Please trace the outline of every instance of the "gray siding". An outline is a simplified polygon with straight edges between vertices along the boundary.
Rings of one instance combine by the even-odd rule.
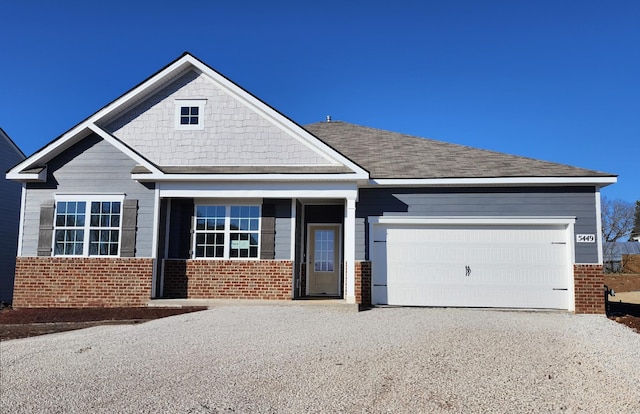
[[[152,251],[154,200],[154,190],[129,178],[136,163],[107,142],[92,134],[48,163],[48,178],[46,183],[28,184],[25,205],[25,217],[22,250],[22,256],[37,256],[40,207],[43,202],[54,199],[55,193],[91,193],[102,192],[125,193],[127,199],[138,199],[136,246],[135,257],[151,257]]]
[[[275,238],[275,260],[294,260],[291,256],[291,242],[292,244],[291,235],[292,224],[291,209],[291,200],[276,200],[276,207]]]
[[[0,204],[0,301],[12,302],[13,290],[13,285],[17,247],[18,233],[18,226],[20,213],[21,191],[22,186],[18,183],[9,181],[3,178],[0,182],[0,197],[3,201]],[[0,171],[5,172],[21,161],[25,158],[3,134],[2,130],[0,130]]]
[[[550,187],[548,188],[493,188],[471,189],[415,189],[411,188],[381,189],[364,189],[360,190],[356,216],[361,220],[365,220],[369,216],[380,216],[384,215],[405,216],[567,216],[576,217],[575,234],[597,234],[595,195],[595,187]],[[576,244],[575,263],[597,263],[597,244]],[[364,226],[364,248],[368,241],[368,226]],[[357,246],[357,251],[363,247]],[[358,242],[363,238],[357,237]]]
[[[355,260],[366,260],[366,244],[365,235],[366,231],[365,219],[361,217],[357,217],[355,220]]]

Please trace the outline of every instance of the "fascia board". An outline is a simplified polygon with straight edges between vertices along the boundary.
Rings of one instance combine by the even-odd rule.
[[[156,173],[132,173],[131,178],[140,182],[268,182],[272,181],[283,182],[316,182],[320,181],[341,182],[351,182],[366,181],[369,176],[362,174],[354,174],[350,173],[346,174],[164,174],[160,172]]]
[[[45,182],[47,175],[47,168],[45,167],[40,171],[36,173],[23,173],[15,172],[12,170],[6,173],[6,180],[13,180],[23,182]]]
[[[84,122],[79,124],[57,139],[53,141],[39,151],[24,160],[9,170],[9,174],[19,173],[36,165],[51,154],[55,154],[67,148],[75,143],[74,139],[77,139],[83,132],[87,130],[87,124]]]
[[[369,187],[384,186],[422,186],[426,187],[455,186],[485,186],[516,185],[595,185],[603,187],[617,182],[617,177],[613,176],[605,177],[507,177],[485,178],[465,178],[421,179],[369,179]]]
[[[328,182],[247,182],[243,183],[235,182],[165,182],[157,183],[156,187],[159,191],[161,197],[211,198],[282,198],[333,199],[357,199],[358,191],[357,183],[351,182]]]

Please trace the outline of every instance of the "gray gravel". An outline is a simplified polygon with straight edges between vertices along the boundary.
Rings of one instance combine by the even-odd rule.
[[[352,412],[356,413],[409,412],[567,412],[640,413],[640,335],[601,316],[575,315],[563,313],[494,311],[459,309],[384,308],[355,313],[313,306],[283,305],[233,305],[149,322],[141,325],[95,327],[83,330],[0,343],[1,412],[70,413],[107,412],[252,413]]]

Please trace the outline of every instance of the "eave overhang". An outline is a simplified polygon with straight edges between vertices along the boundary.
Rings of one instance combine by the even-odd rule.
[[[364,187],[444,187],[481,186],[485,187],[492,186],[555,186],[576,185],[581,186],[592,185],[600,188],[617,182],[617,176],[605,176],[575,177],[566,176],[562,177],[499,177],[477,178],[443,178],[421,179],[382,179],[376,178],[370,179]]]
[[[131,175],[132,179],[142,182],[307,182],[311,181],[316,182],[322,181],[333,182],[357,182],[363,184],[368,182],[368,175],[360,173],[338,174],[173,174],[134,172]]]

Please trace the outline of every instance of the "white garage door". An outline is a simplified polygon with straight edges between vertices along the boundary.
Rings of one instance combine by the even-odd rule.
[[[569,253],[566,228],[561,226],[427,226],[377,225],[373,227],[373,251],[372,297],[374,304],[419,306],[537,308],[568,309],[570,300]]]

